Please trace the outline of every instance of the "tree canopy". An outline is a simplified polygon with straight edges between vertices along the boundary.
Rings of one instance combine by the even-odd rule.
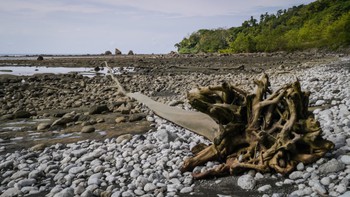
[[[175,45],[178,49],[178,53],[213,53],[217,52],[222,53],[260,52],[288,51],[303,50],[313,48],[335,49],[343,47],[349,47],[350,43],[350,0],[318,0],[307,5],[295,6],[286,10],[278,10],[276,14],[271,14],[267,13],[261,14],[259,20],[252,17],[248,20],[244,21],[241,26],[224,29],[220,28],[211,30],[205,29],[198,30]]]

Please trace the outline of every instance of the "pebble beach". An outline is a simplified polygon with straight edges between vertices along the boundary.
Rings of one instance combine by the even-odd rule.
[[[23,148],[7,148],[16,146],[8,140],[17,136],[8,131],[1,131],[9,133],[0,136],[0,196],[42,196],[57,197],[80,196],[88,197],[97,196],[113,197],[144,196],[154,196],[158,197],[169,196],[274,196],[350,196],[350,57],[336,57],[327,63],[302,61],[296,65],[282,64],[262,70],[270,76],[272,90],[299,78],[303,90],[311,91],[310,104],[317,119],[320,123],[323,131],[323,137],[335,143],[335,149],[316,162],[308,165],[299,162],[297,169],[287,176],[272,173],[266,174],[250,171],[239,176],[219,178],[211,180],[194,180],[190,172],[181,173],[180,168],[185,158],[193,156],[190,149],[199,143],[210,144],[208,140],[157,116],[146,107],[129,98],[119,97],[111,79],[105,76],[85,77],[76,74],[31,76],[2,79],[0,86],[1,120],[4,123],[14,119],[20,103],[27,115],[23,118],[40,121],[26,129],[35,132],[43,130],[55,135],[62,131],[71,135],[75,133],[99,133],[100,138],[89,137],[82,139],[78,137],[73,141],[55,141],[39,148],[42,141]],[[130,92],[139,91],[160,102],[187,110],[193,110],[186,100],[186,92],[198,85],[203,86],[219,84],[226,80],[248,90],[253,90],[252,79],[260,75],[253,66],[254,72],[228,72],[206,73],[194,72],[171,74],[127,74],[118,76],[121,82]],[[118,123],[117,118],[133,131],[133,125],[147,124],[141,132],[123,132],[113,136],[108,135],[114,131],[106,131]],[[193,173],[207,170],[220,164],[214,160],[194,169]],[[53,110],[63,110],[62,116],[55,116]],[[43,122],[47,125],[42,129],[37,127]],[[38,85],[50,88],[35,89]],[[58,120],[62,121],[71,120],[61,124]],[[88,127],[94,129],[84,132]],[[101,105],[106,107],[101,111]],[[42,131],[37,135],[44,135]]]

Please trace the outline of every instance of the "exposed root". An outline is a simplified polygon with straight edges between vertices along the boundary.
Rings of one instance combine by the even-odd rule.
[[[270,88],[270,84],[268,75],[264,74],[258,79],[254,80],[256,87],[255,91],[251,94],[227,83],[224,83],[220,86],[214,86],[204,87],[192,90],[188,94],[188,98],[191,105],[198,110],[209,115],[220,125],[220,129],[212,144],[193,157],[186,160],[182,167],[182,171],[188,171],[211,160],[215,160],[223,162],[217,168],[201,173],[192,175],[196,178],[205,178],[213,176],[221,176],[239,173],[246,170],[253,169],[262,172],[266,172],[275,171],[283,174],[290,173],[299,162],[308,163],[313,162],[321,157],[328,151],[334,148],[334,143],[321,138],[322,131],[319,124],[314,118],[313,114],[308,111],[309,97],[309,93],[301,91],[300,84],[298,80],[293,83],[286,85],[274,92]]]

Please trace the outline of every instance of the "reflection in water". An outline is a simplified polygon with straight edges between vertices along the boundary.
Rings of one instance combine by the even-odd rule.
[[[21,66],[0,66],[0,75],[3,74],[8,74],[20,76],[28,76],[36,74],[48,73],[57,74],[78,73],[87,76],[104,75],[108,73],[108,69],[100,69],[98,72],[94,71],[94,68],[80,67],[41,67]],[[132,67],[125,67],[121,68],[117,67],[119,68],[114,68],[114,74],[118,74],[126,72],[134,72],[134,68]]]

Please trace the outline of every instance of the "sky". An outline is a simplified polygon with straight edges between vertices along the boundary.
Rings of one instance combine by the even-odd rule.
[[[258,20],[260,15],[266,12],[275,13],[280,9],[285,9],[302,4],[307,4],[315,0],[214,0],[0,0],[0,54],[99,54],[109,50],[113,52],[116,47],[125,54],[130,50],[137,54],[166,54],[177,49],[173,46],[192,33],[200,29],[206,29],[227,28],[239,26],[252,15]]]

